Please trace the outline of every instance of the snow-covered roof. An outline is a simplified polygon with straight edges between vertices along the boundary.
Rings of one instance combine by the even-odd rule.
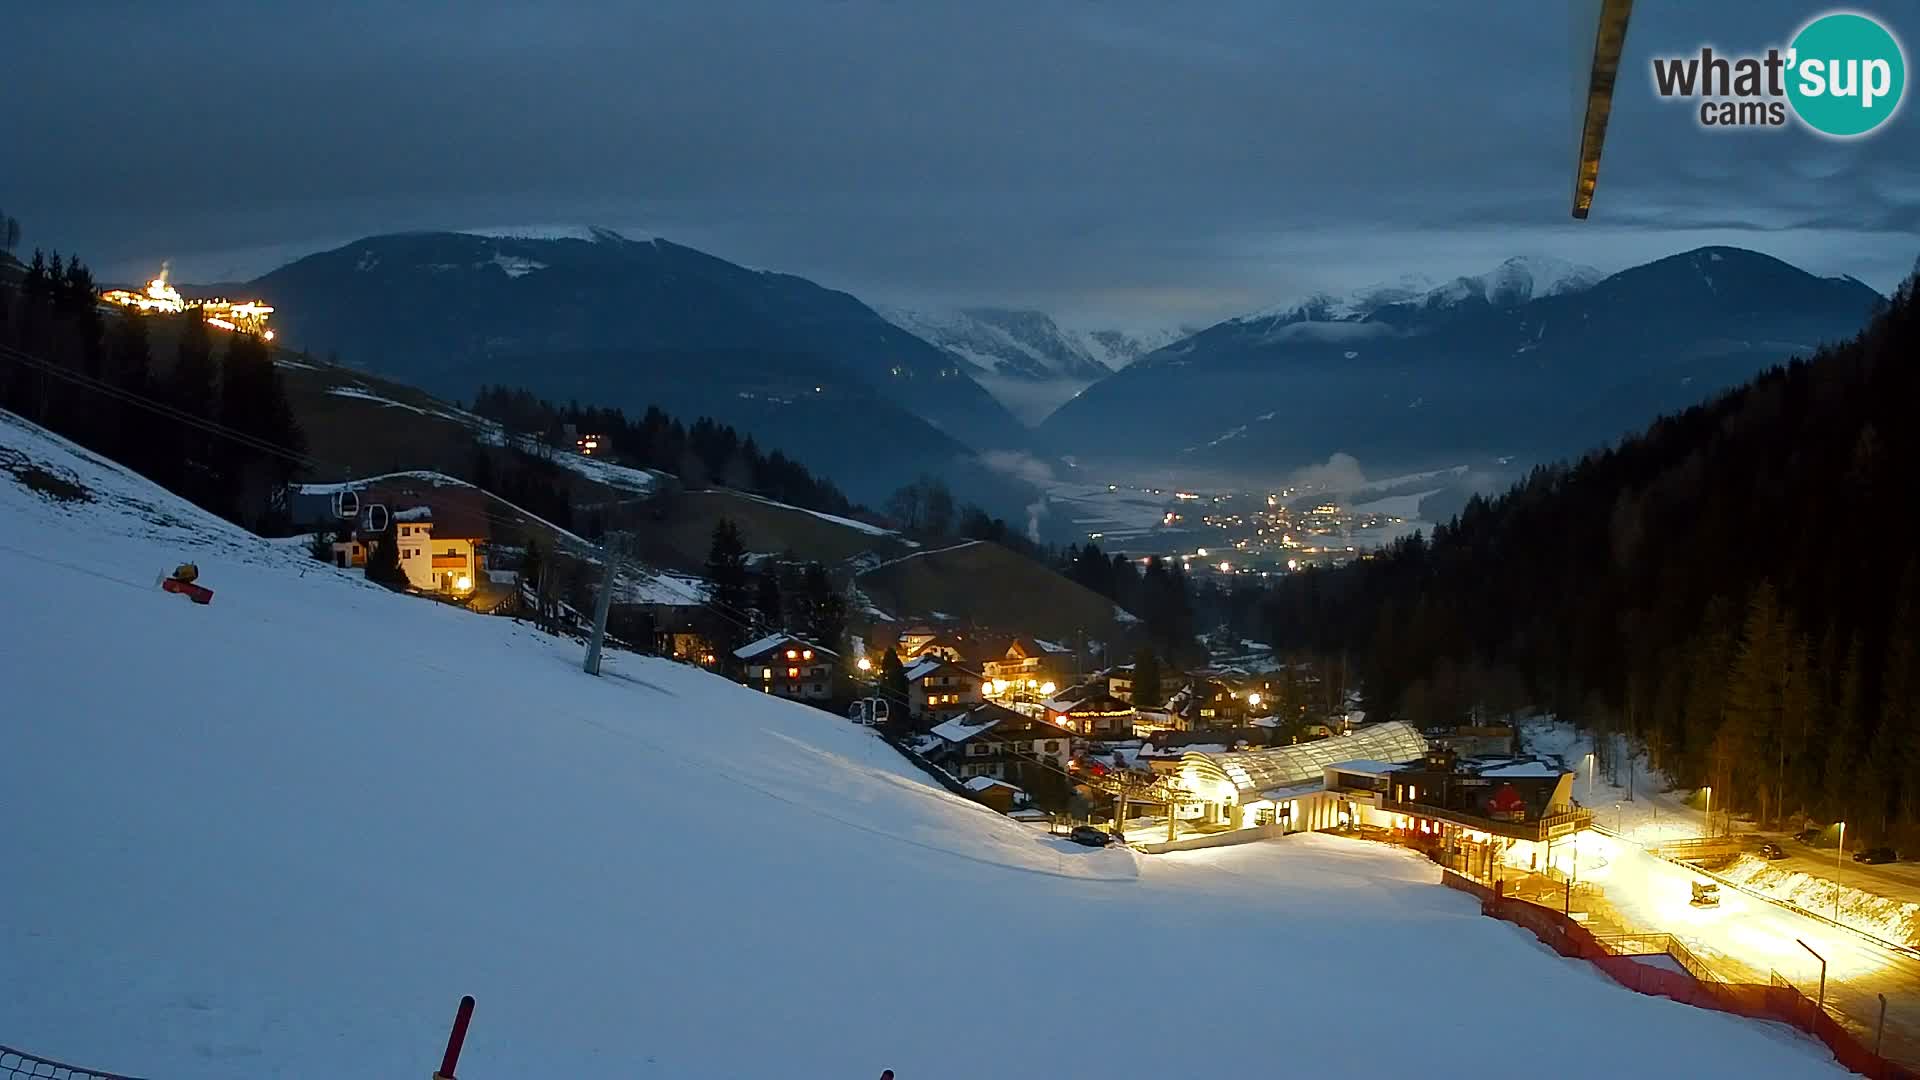
[[[1556,778],[1566,774],[1567,770],[1560,767],[1537,761],[1513,763],[1480,769],[1479,776],[1491,778]]]
[[[936,726],[930,730],[931,734],[951,744],[957,744],[993,728],[1006,717],[998,713],[982,710],[974,710]]]
[[[943,668],[952,668],[962,674],[973,674],[951,662],[940,657],[928,656],[918,660],[912,665],[905,669],[905,678],[910,682],[918,680]]]
[[[816,645],[790,634],[779,633],[768,636],[735,650],[734,654],[736,658],[746,660],[786,643],[791,643],[797,646],[813,649],[817,653],[827,656],[838,656],[832,650]]]
[[[392,520],[404,522],[432,521],[432,511],[430,506],[415,506],[391,514]]]
[[[971,791],[980,792],[997,787],[1004,787],[1017,792],[1023,790],[1016,785],[1000,780],[985,776],[977,776],[964,781],[964,785]]]

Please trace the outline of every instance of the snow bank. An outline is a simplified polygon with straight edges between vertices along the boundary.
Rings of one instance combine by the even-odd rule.
[[[1716,872],[1722,877],[1768,897],[1793,904],[1807,911],[1832,916],[1838,889],[1838,922],[1884,940],[1913,946],[1920,945],[1920,904],[1903,902],[1855,889],[1806,872],[1782,870],[1754,854],[1743,854],[1727,867]]]
[[[1104,979],[1114,948],[1138,986],[1215,985],[1163,1031],[1093,1040],[1062,1036],[1067,1017],[994,1028],[992,1075],[1062,1077],[1097,1071],[1115,1078],[1189,1075],[1197,1047],[1215,1070],[1270,1071],[1280,1018],[1291,1072],[1335,1074],[1390,1028],[1401,1046],[1454,1047],[1497,1000],[1504,1028],[1627,1030],[1667,1075],[1843,1076],[1823,1050],[1768,1027],[1632,994],[1479,913],[1471,898],[1435,886],[1436,868],[1404,852],[1319,836],[1140,861],[1130,850],[1077,848],[937,789],[863,728],[669,662],[612,653],[603,679],[581,674],[579,648],[512,623],[390,593],[305,557],[296,545],[261,542],[0,413],[0,444],[87,493],[65,502],[0,477],[0,588],[10,600],[0,639],[7,777],[1,785],[0,1042],[120,1072],[208,1078],[425,1075],[459,994],[479,998],[463,1076],[870,1077],[887,1067],[911,1079],[979,1076],[982,1062],[941,1025],[987,970],[995,993]],[[1391,979],[1354,994],[1240,992],[1248,978],[1313,979],[1332,971],[1447,971],[1446,995]],[[190,556],[217,597],[205,608],[152,588],[154,572]],[[1553,1067],[1572,1080],[1616,1075],[1609,1055],[1566,1055]],[[1470,1050],[1447,1050],[1462,1072],[1475,1066]]]

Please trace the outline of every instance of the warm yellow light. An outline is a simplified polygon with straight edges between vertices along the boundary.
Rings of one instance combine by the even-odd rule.
[[[799,668],[788,668],[787,672],[788,678],[797,678],[799,674]]]
[[[263,335],[265,340],[269,342],[275,340],[276,332],[272,330],[266,330]]]
[[[786,650],[786,658],[790,660],[796,659],[798,655],[797,651],[792,649]]]
[[[1052,696],[1056,691],[1056,685],[1052,682],[1046,682],[1041,685],[1039,689],[1043,695]]]
[[[806,660],[812,660],[814,656],[813,650],[809,649],[803,651],[802,658]]]
[[[461,575],[456,580],[454,584],[456,591],[467,591],[472,589],[473,585],[472,579],[469,576]]]
[[[1247,699],[1250,707],[1258,707],[1262,700],[1262,696],[1257,692],[1250,692]]]
[[[866,657],[863,656],[857,659],[856,666],[860,671],[865,672],[871,670],[871,661]]]

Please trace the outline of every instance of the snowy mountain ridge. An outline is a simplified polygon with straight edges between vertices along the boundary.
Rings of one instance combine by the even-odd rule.
[[[1452,308],[1475,298],[1496,307],[1512,307],[1537,298],[1586,291],[1607,276],[1596,268],[1548,256],[1515,256],[1483,274],[1461,276],[1442,283],[1416,273],[1342,294],[1320,292],[1231,320],[1240,324],[1360,321],[1389,306],[1408,305],[1424,311]]]
[[[1112,354],[1114,346],[1101,345],[1098,356],[1087,344],[1090,339],[1064,331],[1051,316],[1039,311],[997,308],[970,308],[941,311],[880,306],[876,311],[896,326],[960,358],[977,372],[1040,380],[1062,378],[1093,381],[1115,370],[1101,357]]]
[[[889,322],[940,350],[1027,425],[1035,425],[1082,390],[1189,332],[1182,327],[1139,331],[1063,326],[1048,314],[1036,310],[981,307],[942,310],[879,307],[874,309]]]

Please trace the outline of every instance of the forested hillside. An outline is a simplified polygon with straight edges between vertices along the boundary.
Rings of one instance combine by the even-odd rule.
[[[1920,436],[1912,415],[1920,396],[1920,323],[1910,280],[1881,315],[1854,340],[1789,364],[1572,465],[1542,468],[1501,498],[1473,500],[1456,520],[1357,565],[1292,577],[1268,600],[1267,617],[1277,647],[1351,654],[1364,672],[1373,707],[1430,723],[1539,705],[1604,731],[1625,731],[1645,740],[1656,764],[1681,783],[1714,785],[1716,802],[1773,820],[1803,812],[1880,835],[1920,826],[1920,554],[1914,543]]]

